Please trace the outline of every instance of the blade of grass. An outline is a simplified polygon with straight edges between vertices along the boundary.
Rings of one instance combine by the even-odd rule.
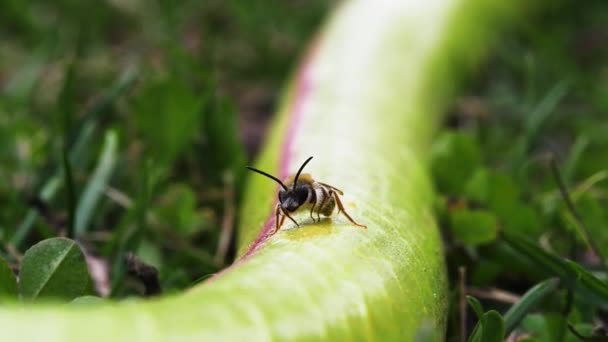
[[[13,300],[17,298],[17,283],[15,275],[12,270],[8,263],[0,256],[0,303],[8,298],[13,299]]]
[[[567,325],[568,328],[571,333],[576,336],[579,340],[584,341],[594,341],[603,342],[607,341],[608,338],[605,336],[586,336],[582,334],[576,329],[572,323],[568,322]]]
[[[460,265],[458,269],[459,273],[459,314],[460,328],[459,326],[460,331],[461,341],[465,341],[467,336],[466,332],[467,322],[466,297],[466,267]]]
[[[117,158],[117,151],[118,139],[116,131],[108,131],[105,135],[102,152],[94,173],[81,195],[81,199],[76,210],[75,223],[75,228],[74,232],[76,237],[82,236],[87,230],[89,225],[95,208],[103,194],[114,169]]]
[[[601,262],[605,269],[608,269],[608,264],[605,257],[595,242],[595,241],[591,236],[590,231],[584,222],[581,216],[578,212],[570,196],[568,189],[560,172],[555,158],[551,155],[549,162],[552,173],[560,191],[562,197],[569,211],[574,219],[575,219],[576,225],[579,229],[588,245],[599,258],[600,258]]]
[[[129,251],[136,250],[140,243],[143,234],[147,229],[146,217],[150,203],[151,193],[161,173],[154,169],[155,165],[151,160],[146,160],[143,164],[141,168],[137,194],[132,210],[130,214],[135,216],[135,225],[129,225],[115,234],[115,238],[116,242],[108,245],[115,246],[118,251],[114,257],[111,275],[112,288],[110,293],[115,294],[118,290],[126,273],[125,265],[123,261]]]
[[[75,186],[72,174],[72,169],[70,161],[65,148],[62,153],[63,170],[64,179],[66,186],[68,213],[67,228],[68,236],[72,237],[75,236],[75,229],[74,231],[75,224],[76,202]]]
[[[568,87],[565,82],[557,82],[547,93],[543,98],[530,112],[527,116],[524,126],[524,134],[517,142],[514,147],[513,154],[513,168],[521,177],[524,168],[522,166],[526,164],[528,151],[543,124],[555,110],[557,106],[567,93]]]
[[[567,82],[558,82],[549,90],[545,96],[534,108],[530,113],[525,123],[525,130],[526,142],[530,143],[538,133],[543,123],[548,119],[550,115],[554,113],[557,106],[567,93],[568,87]]]
[[[478,319],[480,320],[483,316],[484,313],[482,305],[478,299],[472,296],[466,296],[467,301],[475,313]]]
[[[526,292],[521,299],[508,310],[504,316],[505,322],[505,334],[507,335],[511,333],[530,310],[532,309],[548,295],[552,293],[559,286],[559,279],[555,278],[551,278],[536,285]]]
[[[108,91],[93,107],[86,117],[82,124],[74,128],[73,134],[74,138],[69,140],[70,151],[69,156],[72,166],[74,166],[74,162],[79,160],[84,153],[92,138],[97,124],[97,118],[99,114],[103,112],[133,85],[136,79],[137,74],[135,69],[127,69]],[[20,248],[23,242],[33,227],[39,215],[35,209],[30,209],[11,238],[9,243],[15,247]],[[37,196],[46,201],[50,201],[62,185],[63,180],[62,171],[63,166],[59,166],[53,174],[44,184]]]
[[[576,168],[585,150],[588,146],[590,142],[588,138],[584,135],[580,135],[575,141],[571,147],[569,153],[568,158],[565,163],[563,170],[564,178],[565,182],[569,182],[573,179]]]
[[[72,167],[69,157],[69,141],[68,136],[73,130],[73,118],[75,114],[75,99],[76,87],[75,82],[77,69],[74,57],[70,62],[64,77],[63,86],[59,95],[56,111],[61,118],[63,143],[62,150],[62,161],[64,180],[66,187],[68,213],[67,226],[67,233],[69,237],[74,237],[75,214],[76,208],[76,196],[75,183],[73,178]],[[77,40],[77,46],[75,50],[79,51],[80,40]]]
[[[519,253],[538,265],[540,269],[546,273],[560,278],[563,283],[569,287],[573,287],[576,291],[587,303],[599,306],[604,309],[608,309],[608,286],[577,264],[571,261],[562,259],[552,254],[546,252],[525,238],[514,233],[509,233],[503,232],[503,238],[508,244],[512,248]]]
[[[20,247],[24,240],[31,230],[35,222],[39,215],[38,211],[34,209],[30,209],[27,213],[25,219],[21,223],[12,237],[9,243],[17,248]],[[38,196],[43,200],[47,201],[51,199],[55,194],[61,185],[62,181],[61,177],[57,176],[53,176],[45,183],[40,192]]]

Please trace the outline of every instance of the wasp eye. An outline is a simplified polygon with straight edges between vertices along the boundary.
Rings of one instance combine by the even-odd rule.
[[[300,204],[300,205],[305,203],[308,197],[309,192],[308,188],[304,186],[301,186],[296,188],[296,194],[298,201]]]

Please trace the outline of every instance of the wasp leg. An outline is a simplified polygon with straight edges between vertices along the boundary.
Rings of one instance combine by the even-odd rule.
[[[280,228],[282,225],[285,217],[280,215],[283,213],[280,207],[280,204],[277,204],[275,208],[275,229],[269,234],[271,235],[275,234]]]
[[[289,213],[283,210],[282,209],[283,216],[284,214],[283,220],[286,215],[290,220],[295,223],[298,228],[299,226],[299,225],[289,214]]]
[[[330,196],[327,191],[323,188],[321,188],[322,194],[323,192],[323,197],[319,206],[318,207],[317,216],[319,223],[321,220],[320,214],[326,201],[327,201]]]
[[[341,195],[343,195],[343,192],[339,189],[335,187],[325,183],[317,182],[320,184],[326,187],[336,191],[337,192]]]
[[[310,210],[310,216],[314,224],[316,222],[314,216],[313,218],[314,209],[316,204],[316,200],[315,203],[314,201]]]
[[[338,213],[341,212],[345,215],[350,222],[359,227],[367,229],[367,226],[360,224],[356,223],[345,210],[343,205],[337,193],[336,192],[332,192],[333,195],[337,205],[339,209]]]
[[[280,228],[283,224],[286,216],[290,218],[297,226],[299,226],[297,222],[286,212],[281,208],[280,203],[276,205],[275,210],[275,229],[268,235],[273,235],[277,232],[278,232]]]

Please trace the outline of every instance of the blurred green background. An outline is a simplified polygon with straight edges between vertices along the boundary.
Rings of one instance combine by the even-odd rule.
[[[109,294],[116,299],[143,292],[138,281],[125,276],[125,257],[129,252],[158,269],[164,292],[181,290],[221,269],[233,260],[234,228],[245,176],[243,166],[256,155],[283,84],[334,3],[330,1],[230,1],[78,0],[35,1],[5,0],[0,3],[0,187],[0,255],[16,270],[26,249],[46,237],[65,236],[76,238],[109,275]],[[516,256],[501,238],[501,232],[522,233],[550,252],[575,260],[606,282],[608,247],[608,2],[600,0],[578,1],[551,1],[539,15],[501,38],[488,53],[488,60],[472,72],[433,146],[431,171],[440,195],[436,208],[444,232],[453,300],[448,335],[457,341],[462,318],[457,306],[462,295],[460,280],[489,307],[505,311],[511,300],[547,276],[542,267]],[[545,342],[574,336],[561,330],[568,320],[588,333],[604,324],[605,312],[582,304],[565,306],[569,294],[564,291],[523,322],[523,332]],[[547,158],[552,155],[583,223],[566,206]],[[490,289],[497,289],[515,297],[499,297]],[[466,325],[475,323],[471,314]]]
[[[231,243],[246,160],[252,158],[261,143],[283,81],[295,65],[310,35],[318,28],[330,4],[325,1],[266,1],[260,2],[119,0],[115,1],[31,1],[9,0],[0,2],[0,177],[5,180],[0,185],[0,233],[2,256],[14,264],[28,247],[42,239],[59,235],[77,237],[88,250],[107,261],[112,271],[113,294],[121,296],[132,291],[122,280],[124,254],[131,251],[159,269],[164,289],[182,288],[219,269],[233,259]],[[65,176],[65,160],[69,161],[70,177]]]

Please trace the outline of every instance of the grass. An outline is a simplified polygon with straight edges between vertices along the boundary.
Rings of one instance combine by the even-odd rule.
[[[89,252],[109,261],[115,299],[138,293],[138,287],[125,281],[124,257],[131,251],[160,270],[162,287],[168,292],[177,291],[229,264],[233,257],[233,227],[237,220],[234,209],[239,201],[248,150],[256,150],[261,141],[249,142],[246,147],[239,138],[237,108],[250,107],[246,115],[253,120],[242,129],[265,125],[271,112],[269,100],[275,97],[308,38],[317,27],[328,5],[318,1],[302,4],[271,1],[264,4],[226,4],[221,1],[186,1],[166,3],[154,0],[137,3],[96,1],[85,6],[68,1],[3,2],[0,57],[0,108],[2,145],[0,149],[1,175],[8,181],[0,185],[0,197],[5,206],[0,215],[1,254],[15,267],[26,249],[42,239],[57,236],[77,237]],[[287,16],[294,11],[300,14],[294,18]]]
[[[446,240],[446,251],[452,283],[463,285],[452,290],[452,308],[461,308],[466,294],[478,295],[486,311],[496,310],[504,314],[506,332],[517,338],[529,337],[536,341],[579,340],[575,335],[604,339],[607,270],[603,262],[607,232],[606,207],[608,184],[595,180],[608,166],[599,150],[606,147],[607,140],[593,132],[607,109],[605,101],[589,88],[606,85],[605,68],[596,62],[608,53],[605,47],[585,44],[592,37],[606,33],[608,28],[599,22],[606,19],[604,3],[594,2],[587,9],[575,8],[573,3],[561,1],[519,31],[505,38],[462,96],[448,119],[449,134],[463,138],[438,139],[438,143],[453,142],[450,146],[441,146],[441,153],[434,156],[437,185],[443,197],[438,208]],[[452,310],[448,335],[455,341],[470,334],[476,321],[468,310]],[[530,299],[529,292],[547,287],[549,277],[560,278],[559,287],[552,286],[532,307],[528,307],[516,326],[510,318]],[[473,217],[481,212],[493,220],[467,221],[467,227],[452,218]],[[442,172],[441,165],[461,165],[467,160],[460,172]],[[480,236],[496,236],[479,243],[475,238]],[[470,237],[471,228],[482,232]]]
[[[141,292],[141,286],[126,274],[124,259],[130,252],[158,269],[163,292],[180,291],[233,261],[233,235],[246,161],[254,157],[278,91],[329,7],[325,1],[291,2],[271,0],[260,3],[209,1],[96,1],[85,6],[65,0],[51,2],[10,0],[0,3],[0,139],[0,202],[0,255],[16,269],[25,250],[44,238],[75,235],[87,251],[108,262],[113,299],[121,299]],[[519,337],[528,336],[538,341],[575,340],[577,336],[601,336],[608,304],[607,269],[602,260],[608,252],[608,184],[605,176],[608,168],[606,124],[608,79],[605,65],[608,7],[601,1],[589,1],[583,8],[574,1],[558,1],[534,21],[505,36],[468,82],[447,120],[432,159],[439,167],[432,168],[439,194],[438,215],[444,233],[452,296],[448,341],[470,335],[483,318]],[[464,307],[466,294],[480,297],[472,309]],[[548,153],[556,157],[554,164],[544,161]],[[467,235],[474,228],[479,234]]]

